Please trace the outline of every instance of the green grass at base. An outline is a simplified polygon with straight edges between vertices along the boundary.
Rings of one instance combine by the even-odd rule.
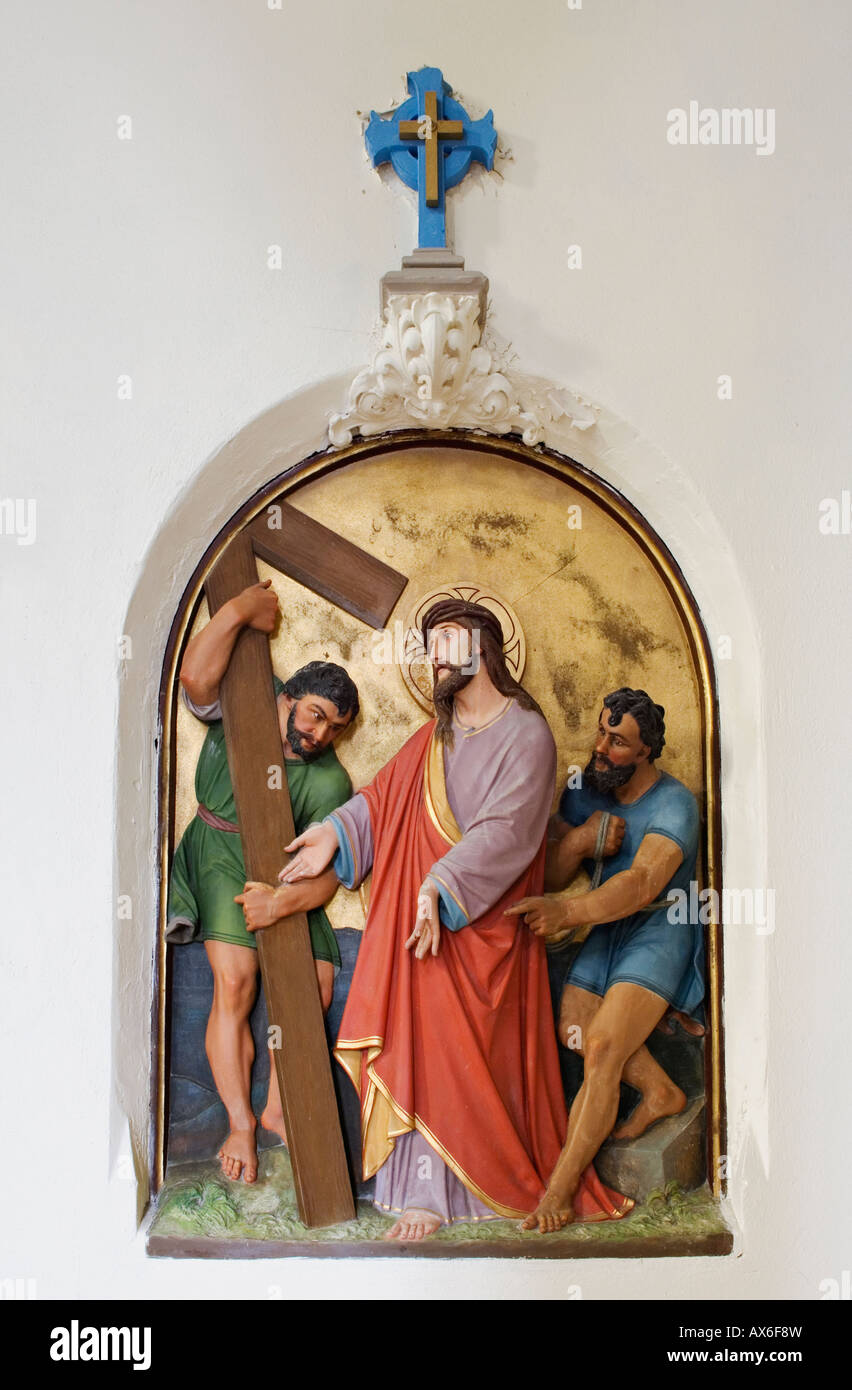
[[[299,1221],[289,1156],[284,1148],[263,1151],[257,1184],[233,1183],[222,1177],[215,1162],[184,1164],[170,1171],[163,1188],[149,1234],[161,1237],[203,1237],[236,1241],[249,1240],[303,1243],[357,1243],[382,1239],[394,1221],[366,1202],[359,1202],[357,1219],[330,1227],[310,1229]],[[682,1194],[676,1183],[669,1183],[624,1219],[572,1225],[571,1238],[604,1245],[626,1239],[664,1237],[699,1237],[728,1231],[717,1204],[706,1187]],[[536,1232],[522,1232],[515,1220],[457,1223],[442,1228],[428,1240],[462,1247],[469,1242],[514,1242],[521,1246],[533,1246],[543,1238]]]

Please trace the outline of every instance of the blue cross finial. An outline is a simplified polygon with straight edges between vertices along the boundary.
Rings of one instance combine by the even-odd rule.
[[[365,134],[368,153],[375,167],[390,160],[396,173],[409,188],[418,190],[419,212],[418,247],[446,247],[445,193],[463,179],[474,159],[491,170],[497,143],[492,111],[479,121],[471,121],[460,104],[453,99],[450,88],[439,69],[425,67],[406,76],[410,97],[386,120],[372,110]]]

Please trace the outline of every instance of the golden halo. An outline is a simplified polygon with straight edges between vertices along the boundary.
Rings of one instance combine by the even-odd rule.
[[[525,668],[526,646],[523,630],[518,616],[509,603],[491,588],[483,588],[479,583],[460,582],[431,590],[419,598],[410,610],[405,621],[400,666],[402,677],[408,691],[423,709],[432,714],[432,673],[422,644],[421,625],[422,619],[433,604],[443,599],[456,599],[481,605],[492,611],[501,624],[505,659],[512,676],[520,682]]]

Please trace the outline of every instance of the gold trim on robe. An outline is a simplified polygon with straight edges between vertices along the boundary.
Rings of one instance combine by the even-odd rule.
[[[444,743],[439,739],[435,730],[432,735],[424,767],[424,796],[426,808],[433,825],[445,841],[452,846],[462,840],[462,832],[456,821],[448,800],[444,764]]]
[[[419,1116],[406,1114],[390,1094],[382,1081],[374,1072],[373,1061],[381,1054],[383,1043],[378,1039],[360,1040],[360,1047],[366,1047],[367,1092],[362,1105],[362,1154],[364,1179],[374,1176],[393,1152],[397,1138],[415,1130],[420,1133],[465,1187],[500,1216],[509,1219],[521,1219],[529,1213],[500,1205],[466,1174]],[[334,1055],[360,1091],[361,1059],[358,1041],[348,1040],[337,1044]]]

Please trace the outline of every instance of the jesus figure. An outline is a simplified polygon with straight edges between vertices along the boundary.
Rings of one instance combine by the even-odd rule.
[[[361,1095],[363,1176],[376,1176],[375,1204],[398,1218],[386,1238],[411,1241],[429,1236],[444,1223],[526,1217],[536,1207],[563,1144],[567,1123],[542,942],[504,910],[520,897],[542,892],[546,829],[554,791],[556,759],[553,737],[537,703],[512,676],[504,659],[502,630],[496,616],[482,605],[447,599],[431,606],[423,621],[423,638],[433,671],[436,718],[417,731],[365,789],[286,847],[297,853],[279,877],[286,883],[317,876],[332,862],[341,883],[354,888],[372,868],[371,900],[364,936],[334,1053]],[[590,1165],[574,1202],[577,1221],[625,1216],[634,1203],[603,1186]]]

